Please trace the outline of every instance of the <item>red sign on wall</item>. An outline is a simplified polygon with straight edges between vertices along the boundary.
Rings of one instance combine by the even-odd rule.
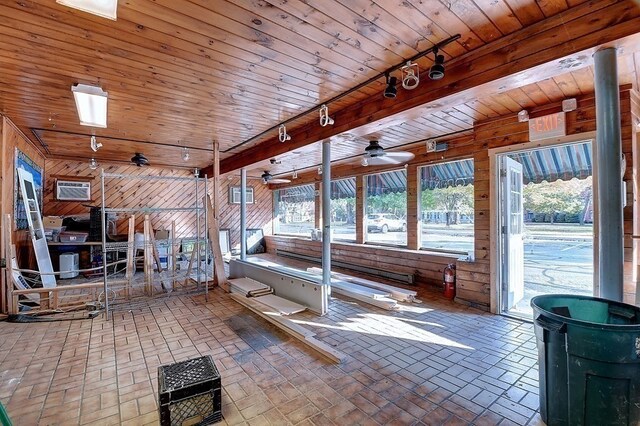
[[[529,120],[529,137],[530,141],[534,141],[551,138],[561,137],[566,135],[565,112],[559,112],[559,113],[548,115],[541,117],[533,118]]]

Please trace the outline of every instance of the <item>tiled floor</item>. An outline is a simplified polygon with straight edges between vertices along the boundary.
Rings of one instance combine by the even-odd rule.
[[[505,425],[542,424],[536,411],[538,406],[535,338],[530,324],[487,314],[423,294],[424,304],[404,305],[401,311],[392,313],[343,299],[333,300],[329,314],[322,318],[306,313],[295,316],[302,325],[315,331],[319,338],[349,355],[341,365],[334,365],[234,302],[221,289],[215,289],[206,304],[202,296],[176,296],[118,306],[112,321],[97,319],[29,324],[0,322],[0,398],[16,424],[157,424],[157,366],[211,353],[222,375],[224,423],[231,424],[318,424],[350,425],[354,424]]]

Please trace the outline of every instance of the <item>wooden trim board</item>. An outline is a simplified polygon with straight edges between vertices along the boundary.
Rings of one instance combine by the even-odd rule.
[[[289,334],[335,363],[341,363],[346,356],[341,352],[329,345],[315,338],[315,334],[309,330],[302,327],[290,320],[282,317],[267,314],[268,308],[255,300],[255,298],[248,298],[233,294],[229,296],[236,301],[261,317]]]

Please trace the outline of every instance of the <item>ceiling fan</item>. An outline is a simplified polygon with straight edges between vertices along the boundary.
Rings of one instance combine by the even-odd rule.
[[[268,172],[270,171],[265,171],[261,176],[262,180],[264,184],[272,183],[275,184],[284,183],[288,183],[292,182],[289,179],[275,178]]]
[[[135,165],[139,167],[151,165],[149,161],[145,155],[141,153],[135,153],[135,155],[131,158],[131,162],[135,164]]]
[[[360,161],[360,164],[364,166],[373,165],[396,165],[403,164],[411,160],[416,156],[412,153],[403,151],[386,152],[384,148],[379,143],[377,140],[371,140],[366,148],[363,157]]]

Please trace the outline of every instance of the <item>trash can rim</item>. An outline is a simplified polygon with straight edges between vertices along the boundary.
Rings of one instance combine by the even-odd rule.
[[[557,321],[578,325],[582,325],[591,327],[595,327],[603,329],[615,329],[620,331],[625,330],[634,331],[640,328],[640,323],[634,324],[612,324],[595,322],[567,317],[554,313],[543,308],[534,303],[537,300],[558,297],[576,299],[583,299],[597,301],[619,306],[635,309],[640,316],[640,308],[634,305],[593,296],[576,295],[566,294],[548,294],[546,295],[540,295],[532,297],[530,304],[533,309],[544,312],[545,315]]]

